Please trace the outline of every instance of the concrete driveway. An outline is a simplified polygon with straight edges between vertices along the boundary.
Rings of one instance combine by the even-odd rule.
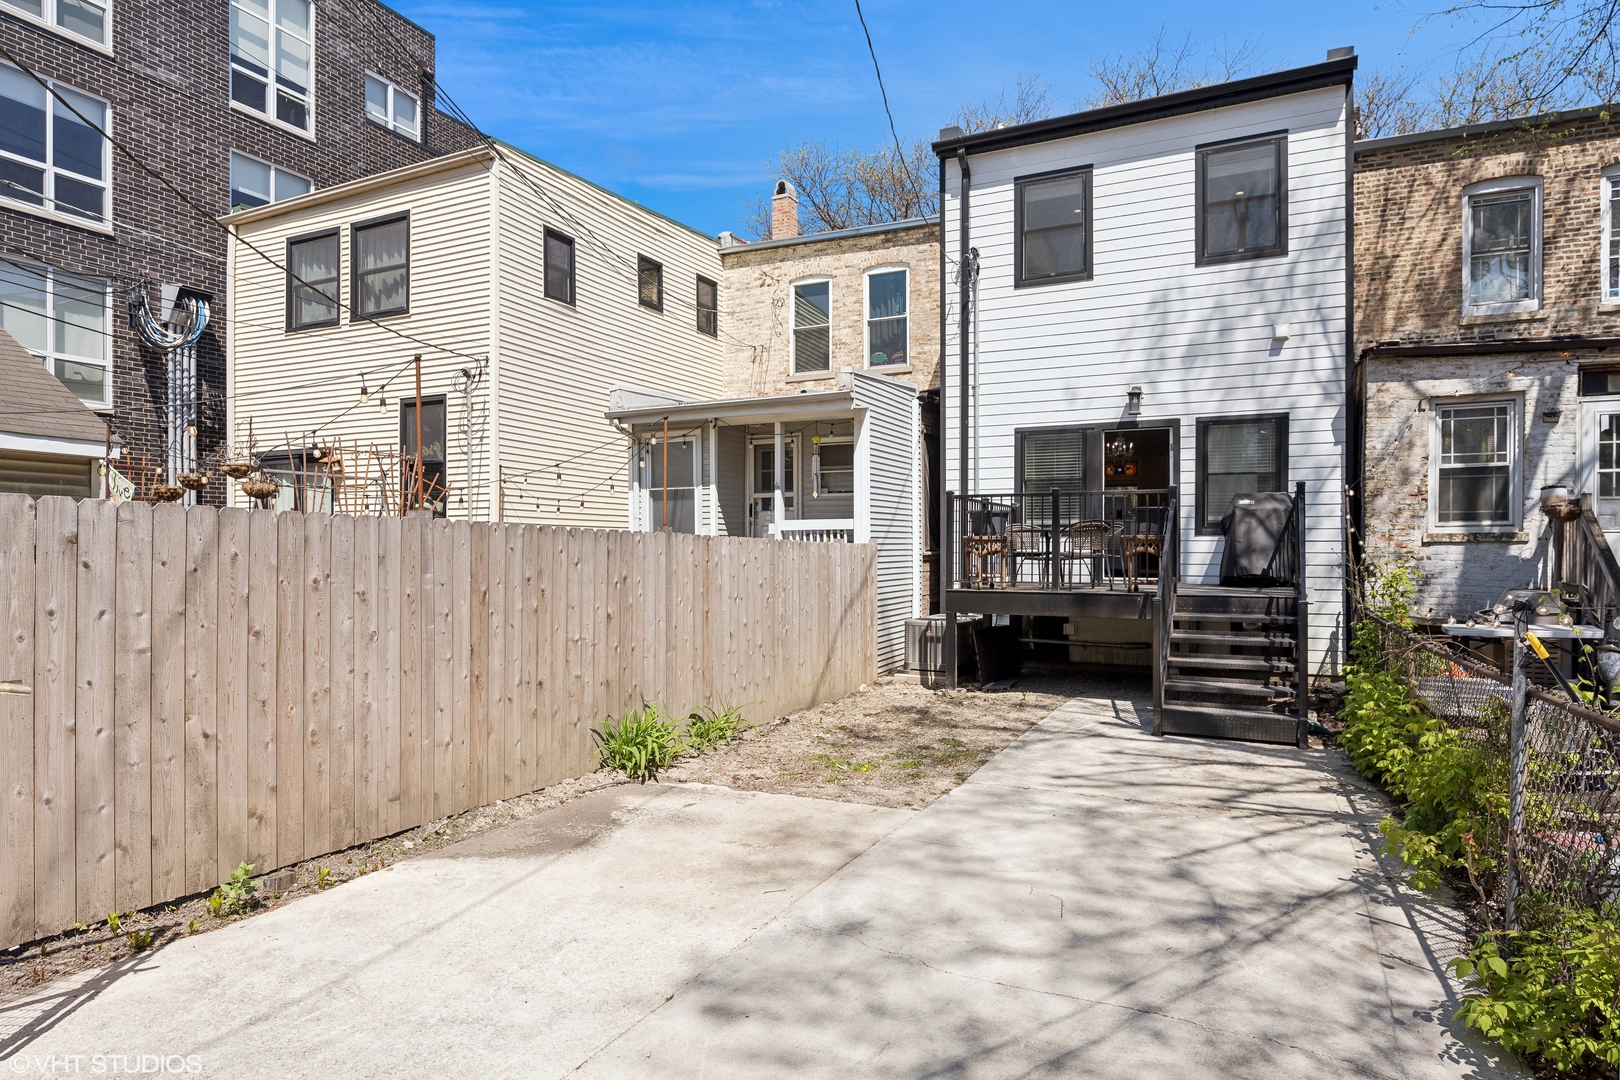
[[[1452,911],[1397,884],[1373,853],[1384,802],[1330,753],[1147,736],[1140,702],[1100,697],[1063,706],[951,793],[919,813],[684,784],[613,789],[200,938],[180,942],[133,964],[0,1008],[0,1049],[14,1075],[62,1075],[68,1055],[155,1055],[212,1076],[428,1077],[936,1077],[1486,1077],[1523,1075],[1450,1023],[1455,994],[1441,967],[1457,947],[1459,924]]]

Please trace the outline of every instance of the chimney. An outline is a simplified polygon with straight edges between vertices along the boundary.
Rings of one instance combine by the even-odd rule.
[[[772,240],[795,237],[800,234],[798,215],[798,199],[796,191],[790,183],[781,179],[775,186],[772,200],[771,225],[770,236]]]

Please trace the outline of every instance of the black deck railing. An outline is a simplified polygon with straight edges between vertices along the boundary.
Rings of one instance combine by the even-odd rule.
[[[1157,585],[1175,542],[1176,496],[1175,488],[1139,490],[1054,490],[964,495],[949,493],[950,519],[946,548],[951,554],[948,585],[952,589],[1029,589],[1057,591],[1098,588],[1138,590],[1145,584]]]

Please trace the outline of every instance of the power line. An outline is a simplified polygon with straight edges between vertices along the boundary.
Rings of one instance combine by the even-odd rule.
[[[917,179],[911,170],[910,165],[902,148],[887,97],[886,91],[870,33],[864,18],[859,0],[854,0],[859,21],[864,33],[872,61],[885,111],[897,153],[898,162],[910,181],[914,191],[920,190]]]

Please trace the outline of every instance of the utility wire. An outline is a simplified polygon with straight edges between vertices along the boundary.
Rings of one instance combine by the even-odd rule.
[[[868,46],[885,111],[897,153],[898,161],[902,170],[910,181],[914,191],[920,191],[918,180],[911,170],[910,165],[903,150],[897,133],[871,36],[861,8],[860,0],[854,0],[857,13]]]

